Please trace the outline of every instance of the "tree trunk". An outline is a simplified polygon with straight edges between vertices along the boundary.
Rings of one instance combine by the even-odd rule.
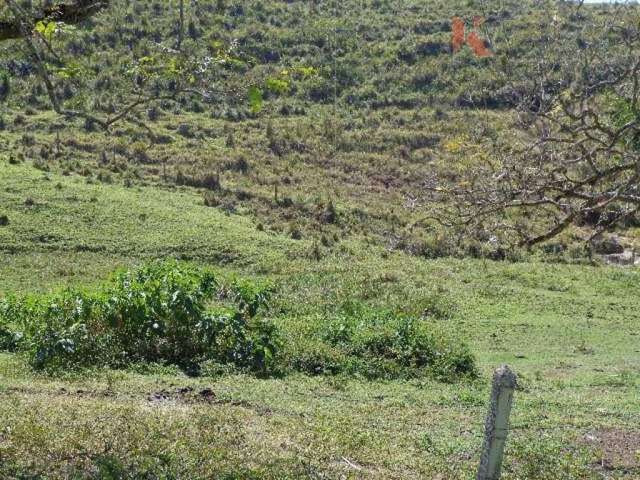
[[[184,0],[179,0],[179,26],[177,46],[177,50],[181,50],[182,43],[184,36]]]

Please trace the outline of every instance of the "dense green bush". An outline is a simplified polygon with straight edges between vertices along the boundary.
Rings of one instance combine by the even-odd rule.
[[[19,347],[28,352],[32,365],[39,369],[69,368],[91,366],[122,367],[132,363],[147,362],[172,364],[191,369],[201,362],[210,360],[258,373],[269,373],[275,368],[278,349],[278,333],[272,324],[258,317],[259,310],[267,303],[269,288],[238,280],[226,288],[219,284],[210,272],[174,262],[148,264],[134,271],[119,272],[110,286],[94,291],[69,290],[50,296],[35,296],[5,300],[0,311],[0,325],[8,332],[21,331],[25,336]],[[0,337],[9,338],[8,333]]]
[[[11,352],[16,350],[19,344],[22,337],[21,333],[12,331],[10,329],[0,325],[0,351],[9,351]]]
[[[476,374],[474,358],[467,346],[446,332],[428,317],[421,319],[397,315],[391,312],[363,310],[354,312],[344,313],[329,321],[319,321],[313,332],[294,346],[288,346],[291,365],[295,368],[311,374],[331,374],[344,373],[361,375],[367,378],[404,378],[419,377],[427,375],[448,381]]]
[[[453,312],[453,306],[438,297],[425,302],[422,318],[412,318],[383,311],[373,310],[359,304],[344,309],[334,319],[321,318],[306,325],[289,326],[281,332],[272,322],[260,317],[272,292],[270,286],[243,279],[220,283],[210,271],[174,261],[150,263],[135,270],[118,272],[110,283],[93,290],[69,289],[57,294],[7,298],[0,303],[0,350],[24,351],[35,370],[58,371],[89,367],[136,368],[143,365],[176,366],[191,374],[218,375],[236,370],[262,375],[294,370],[312,374],[344,374],[361,375],[367,378],[408,378],[428,375],[445,380],[475,375],[474,359],[466,346],[443,331],[437,324]]]

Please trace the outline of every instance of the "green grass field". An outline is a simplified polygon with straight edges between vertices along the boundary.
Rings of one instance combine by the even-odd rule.
[[[258,229],[250,218],[203,206],[202,196],[186,188],[143,187],[88,183],[85,177],[42,172],[25,163],[16,166],[0,161],[0,215],[7,215],[8,225],[0,227],[0,292],[4,294],[51,291],[66,286],[89,286],[103,281],[116,267],[136,265],[148,259],[173,257],[213,267],[223,278],[237,275],[272,280],[277,288],[267,315],[294,341],[303,339],[309,325],[330,320],[353,303],[416,315],[435,303],[446,308],[448,314],[428,319],[467,342],[477,359],[479,378],[446,383],[426,377],[406,380],[368,380],[353,374],[309,376],[297,372],[265,380],[241,373],[191,379],[173,367],[145,367],[50,375],[32,371],[22,353],[0,353],[0,478],[218,478],[222,479],[347,478],[472,478],[477,464],[491,373],[499,364],[508,363],[519,376],[503,479],[587,479],[640,477],[640,341],[638,337],[640,274],[636,269],[529,262],[515,263],[446,258],[429,260],[386,249],[355,235],[319,252],[314,241]]]
[[[178,2],[112,0],[110,6],[73,30],[62,28],[40,49],[62,105],[107,119],[133,100],[154,98],[105,131],[92,122],[55,114],[30,52],[21,40],[0,41],[0,480],[100,480],[473,479],[478,465],[493,370],[506,363],[519,375],[501,478],[508,480],[640,480],[640,269],[608,266],[584,244],[592,228],[578,223],[548,242],[527,251],[482,238],[445,226],[432,189],[494,159],[504,147],[528,141],[515,109],[519,96],[538,89],[539,67],[548,62],[548,93],[567,87],[563,63],[579,49],[605,44],[612,71],[626,64],[622,28],[614,37],[607,28],[612,9],[554,1],[396,0],[293,1],[289,0],[205,0],[185,2],[185,37],[177,47]],[[250,317],[278,334],[272,369],[241,366],[239,361],[193,355],[181,362],[139,360],[135,351],[109,350],[130,343],[105,340],[107,354],[45,369],[36,361],[47,339],[77,340],[87,330],[104,340],[124,329],[107,310],[116,271],[137,271],[159,260],[186,270],[211,273],[219,283],[206,308],[231,309],[234,282],[274,286],[268,305]],[[71,290],[101,299],[105,318],[73,322],[43,315],[29,301],[56,302]],[[453,16],[464,18],[468,29],[482,17],[479,33],[495,55],[481,59],[465,46],[457,54],[451,46]],[[613,233],[628,252],[640,243],[638,215]],[[448,370],[441,365],[472,352],[467,371]],[[174,52],[195,61],[176,77]],[[511,214],[526,228],[538,228],[538,216]],[[190,90],[202,89],[203,96],[176,92],[183,74]],[[189,341],[203,331],[199,316],[191,324]],[[426,349],[443,364],[419,363]],[[260,109],[250,101],[253,89],[263,90]],[[0,1],[0,24],[14,17]],[[86,306],[73,303],[72,315]]]

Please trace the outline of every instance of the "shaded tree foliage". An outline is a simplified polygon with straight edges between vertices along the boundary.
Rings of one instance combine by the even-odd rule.
[[[0,41],[22,38],[25,36],[25,32],[31,29],[25,29],[24,22],[30,22],[33,28],[38,22],[48,20],[62,22],[69,24],[76,24],[85,20],[109,6],[110,0],[77,0],[73,2],[57,2],[53,4],[46,2],[41,8],[37,8],[30,12],[22,12],[30,14],[26,17],[22,14],[9,20],[0,21]],[[16,2],[8,0],[9,8],[15,12]]]

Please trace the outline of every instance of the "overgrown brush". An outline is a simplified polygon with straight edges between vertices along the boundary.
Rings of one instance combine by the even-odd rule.
[[[150,263],[137,269],[117,272],[112,281],[99,288],[88,290],[68,289],[56,294],[12,297],[0,302],[0,350],[24,352],[34,369],[55,372],[95,367],[124,368],[146,365],[175,365],[192,374],[211,374],[240,371],[264,376],[293,370],[311,374],[342,374],[359,375],[369,378],[408,378],[428,375],[445,380],[475,375],[474,359],[466,346],[443,331],[432,317],[446,317],[451,306],[430,304],[424,312],[428,319],[412,318],[364,308],[349,309],[332,319],[319,319],[308,326],[281,331],[261,315],[269,299],[272,287],[247,280],[236,280],[230,283],[220,283],[209,270],[173,261]]]
[[[2,335],[3,343],[13,342],[13,347],[26,352],[34,368],[50,370],[97,366],[121,367],[142,362],[174,364],[192,371],[202,362],[211,361],[232,365],[240,369],[266,375],[274,371],[279,343],[276,328],[269,322],[259,317],[259,312],[268,299],[270,288],[239,280],[228,286],[221,285],[210,271],[175,262],[148,264],[134,271],[124,271],[117,273],[112,283],[94,291],[68,290],[58,294],[7,299],[0,305],[0,327],[8,333]]]
[[[476,375],[475,359],[467,346],[442,328],[432,319],[407,317],[386,311],[365,311],[344,313],[329,321],[319,322],[306,338],[300,340],[301,344],[287,347],[293,349],[289,359],[295,368],[312,374],[337,373],[355,374],[370,378],[408,378],[430,376],[445,381],[452,381],[467,376],[472,377]]]

